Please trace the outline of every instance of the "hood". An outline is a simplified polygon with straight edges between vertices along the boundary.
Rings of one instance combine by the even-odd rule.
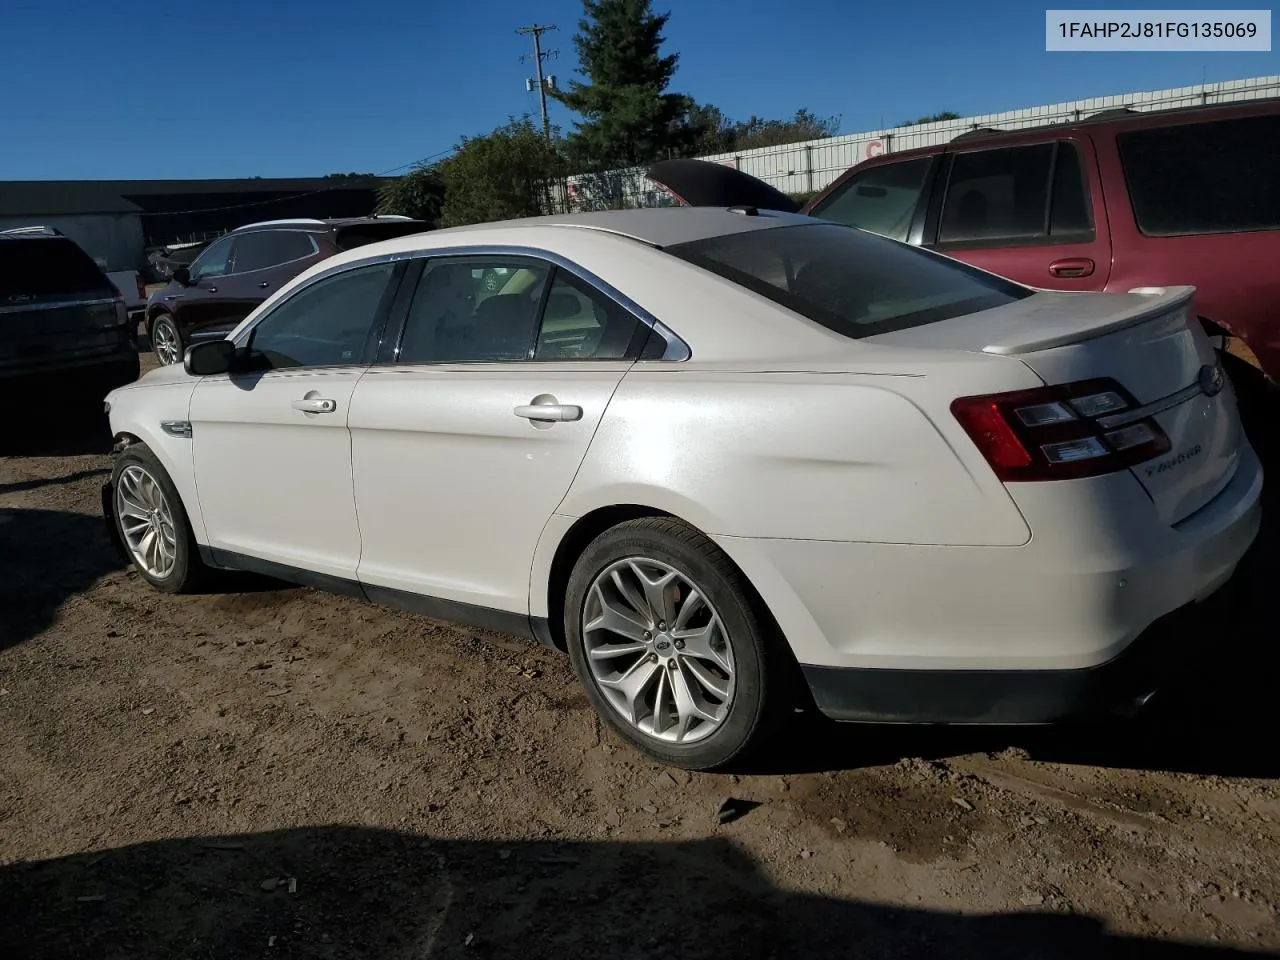
[[[801,205],[785,194],[761,180],[725,164],[693,159],[676,159],[657,162],[646,171],[646,178],[670,191],[683,205],[695,207],[718,207],[745,206],[790,213],[800,213]]]

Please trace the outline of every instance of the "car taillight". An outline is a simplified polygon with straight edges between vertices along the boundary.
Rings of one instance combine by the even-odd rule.
[[[137,294],[138,299],[143,301],[147,300],[146,287],[141,275],[135,275]]]
[[[1090,477],[1124,469],[1169,451],[1171,442],[1153,418],[1144,418],[1106,426],[1111,416],[1138,408],[1136,400],[1118,383],[1106,378],[1008,393],[960,398],[951,403],[951,410],[1003,482],[1039,481]]]

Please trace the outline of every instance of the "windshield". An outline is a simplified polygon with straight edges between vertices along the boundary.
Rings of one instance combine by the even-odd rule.
[[[0,299],[26,295],[44,297],[52,295],[94,293],[109,295],[111,291],[109,281],[89,256],[71,240],[59,237],[41,238],[11,238],[0,238]]]
[[[669,253],[733,281],[849,338],[861,338],[936,322],[1000,306],[1030,296],[1033,291],[949,259],[846,226],[816,223],[738,233],[666,247]]]

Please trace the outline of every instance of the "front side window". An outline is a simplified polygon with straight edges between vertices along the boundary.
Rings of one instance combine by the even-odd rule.
[[[316,252],[316,246],[308,234],[297,231],[258,231],[241,235],[236,240],[235,247],[234,268],[236,273],[251,272],[306,258]]]
[[[399,363],[421,363],[478,362],[529,359],[534,349],[543,291],[551,268],[547,264],[533,260],[507,258],[463,257],[430,260],[419,282],[406,321],[398,358]]]
[[[216,241],[203,251],[190,267],[190,277],[193,281],[204,278],[220,277],[226,274],[234,237],[226,236]]]
[[[357,364],[363,362],[369,344],[393,294],[391,280],[398,266],[392,262],[359,267],[319,280],[290,297],[263,317],[250,331],[251,367],[270,369]]]
[[[1270,115],[1144,130],[1117,135],[1117,143],[1139,230],[1150,236],[1170,236],[1280,229],[1280,116]]]
[[[932,158],[924,157],[875,167],[855,176],[815,206],[811,212],[812,216],[859,228],[900,241],[906,240],[928,174],[932,165]]]
[[[744,232],[666,247],[666,251],[734,282],[840,334],[855,339],[915,327],[1008,304],[1032,295],[1029,289],[935,254],[834,224],[809,224]]]

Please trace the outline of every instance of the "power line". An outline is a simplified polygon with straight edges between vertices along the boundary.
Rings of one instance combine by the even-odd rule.
[[[554,31],[558,29],[555,25],[544,25],[534,24],[517,28],[516,33],[522,35],[529,35],[533,37],[534,52],[532,59],[535,65],[536,80],[540,101],[542,126],[545,139],[550,139],[550,133],[547,103],[547,82],[543,74],[542,65],[544,60],[558,55],[558,51],[542,51],[540,42],[542,34],[549,31]],[[521,57],[521,62],[531,59],[526,55]]]

